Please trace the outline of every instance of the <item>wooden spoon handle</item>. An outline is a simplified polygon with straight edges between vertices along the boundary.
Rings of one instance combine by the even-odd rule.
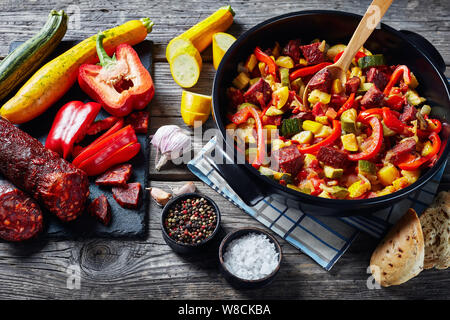
[[[347,70],[353,58],[366,41],[376,27],[379,23],[386,12],[394,0],[373,0],[371,4],[368,8],[354,33],[344,52],[340,58],[335,64],[340,67],[344,70]]]

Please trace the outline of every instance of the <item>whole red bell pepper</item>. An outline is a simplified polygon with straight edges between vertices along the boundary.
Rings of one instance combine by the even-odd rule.
[[[374,116],[366,118],[366,122],[371,125],[372,129],[372,134],[370,138],[369,138],[371,142],[368,148],[365,150],[356,154],[349,154],[348,156],[349,160],[354,161],[371,159],[377,155],[381,148],[383,140],[383,128],[379,119]]]
[[[432,132],[429,137],[432,143],[432,149],[428,155],[424,157],[419,157],[417,158],[410,155],[410,157],[401,163],[398,164],[398,167],[403,170],[416,170],[422,166],[422,165],[436,157],[436,156],[439,152],[441,148],[441,140],[436,132]]]
[[[289,77],[291,81],[292,81],[300,77],[304,77],[309,75],[313,75],[327,66],[333,64],[329,62],[324,62],[316,65],[311,66],[298,69],[292,72]]]
[[[411,73],[409,69],[406,65],[401,65],[396,68],[392,74],[390,79],[383,92],[387,97],[394,86],[400,79],[403,75],[403,79],[405,83],[405,84],[409,85],[412,82]]]
[[[93,102],[85,103],[78,101],[73,101],[64,105],[57,113],[52,126],[45,143],[46,148],[54,151],[61,155],[65,160],[72,152],[74,143],[81,141],[84,137],[89,127],[97,116],[101,108],[101,104]]]
[[[73,164],[84,171],[90,176],[98,175],[104,172],[113,166],[117,164],[125,162],[133,158],[140,151],[140,144],[138,143],[136,135],[131,125],[129,125],[109,135],[104,134],[81,152],[73,161]],[[115,130],[116,124],[107,133],[113,130]]]
[[[301,153],[313,153],[319,150],[322,146],[327,146],[335,142],[341,135],[341,122],[337,120],[333,120],[333,126],[332,133],[327,137],[321,141],[317,143],[307,147],[302,148],[298,148]]]
[[[129,44],[120,44],[116,49],[115,54],[112,58],[108,56],[102,44],[104,37],[103,33],[97,34],[97,53],[100,61],[100,65],[85,64],[80,66],[79,70],[78,81],[81,88],[93,99],[102,104],[105,110],[114,116],[119,117],[126,116],[136,109],[144,109],[152,99],[155,91],[151,75],[148,71],[142,64],[135,50]]]
[[[255,56],[257,60],[266,64],[268,68],[269,73],[273,75],[275,79],[277,79],[277,75],[278,67],[275,62],[270,56],[266,54],[258,47],[256,47],[254,51]]]

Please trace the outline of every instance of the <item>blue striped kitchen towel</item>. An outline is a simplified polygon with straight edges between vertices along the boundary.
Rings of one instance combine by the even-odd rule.
[[[347,249],[360,231],[367,233],[378,238],[384,234],[391,224],[395,223],[410,207],[414,208],[419,215],[431,203],[437,190],[445,165],[436,177],[420,190],[389,208],[378,212],[374,212],[369,215],[361,216],[340,218],[311,216],[301,210],[290,208],[269,197],[264,199],[252,207],[245,204],[230,187],[220,174],[216,171],[213,158],[217,156],[217,152],[223,154],[215,136],[206,144],[188,164],[188,168],[203,181],[231,202],[243,210],[292,245],[308,255],[326,270],[330,270]]]

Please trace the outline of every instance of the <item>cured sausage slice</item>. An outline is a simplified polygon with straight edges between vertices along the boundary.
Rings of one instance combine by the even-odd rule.
[[[132,168],[131,164],[122,164],[117,166],[116,166],[106,172],[100,176],[96,179],[95,183],[100,186],[118,186],[125,187],[130,177],[132,172]]]
[[[125,187],[118,187],[112,188],[113,196],[114,198],[121,207],[126,208],[133,209],[137,209],[138,207],[141,194],[141,183],[130,183]]]
[[[37,202],[22,191],[18,189],[13,185],[0,177],[0,238],[9,241],[13,241],[15,242],[27,240],[34,237],[42,230],[43,224],[43,218],[41,210]]]
[[[35,199],[45,208],[65,222],[76,219],[84,210],[89,193],[89,184],[87,175],[82,171],[60,157],[54,152],[47,149],[37,140],[13,125],[4,118],[0,118],[0,172],[16,186],[30,195]]]
[[[106,226],[109,225],[111,218],[111,209],[108,201],[105,195],[102,194],[97,198],[92,201],[88,208],[88,212],[93,216],[95,217]]]

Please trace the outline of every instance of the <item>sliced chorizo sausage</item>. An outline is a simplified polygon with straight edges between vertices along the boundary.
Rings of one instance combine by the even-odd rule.
[[[37,140],[13,125],[4,118],[0,118],[0,172],[16,186],[30,195],[35,199],[45,208],[65,222],[76,219],[84,210],[89,193],[89,184],[87,175],[82,171],[60,157],[54,152],[47,149]]]
[[[13,241],[15,242],[27,240],[34,237],[42,230],[43,224],[43,216],[40,208],[37,202],[22,191],[18,189],[8,181],[3,179],[0,176],[0,238],[9,241]]]

